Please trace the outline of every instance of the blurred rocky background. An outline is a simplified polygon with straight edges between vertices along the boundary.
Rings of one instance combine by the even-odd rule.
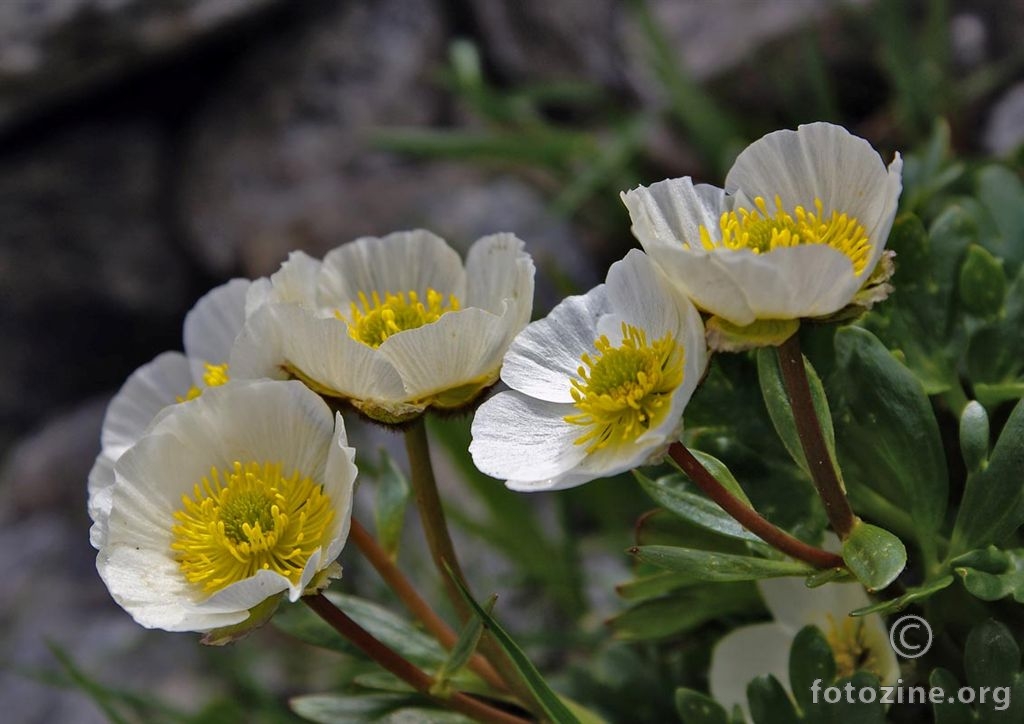
[[[279,720],[289,720],[283,702],[298,681],[315,682],[316,658],[247,657],[244,650],[201,650],[192,637],[143,631],[112,603],[95,573],[85,510],[86,483],[106,403],[130,371],[165,349],[179,348],[182,316],[202,292],[230,277],[267,275],[296,247],[318,254],[358,236],[414,227],[428,227],[463,248],[486,232],[514,231],[524,238],[539,264],[538,315],[567,293],[592,286],[629,244],[628,222],[616,191],[684,173],[718,184],[737,149],[767,131],[816,119],[840,121],[888,153],[923,142],[937,117],[947,118],[958,153],[1009,156],[1024,140],[1024,4],[1019,0],[848,1],[802,0],[308,0],[1,0],[0,7],[0,521],[0,694],[3,722],[104,722],[103,702],[81,691],[88,678],[160,698],[187,712],[208,711],[210,721],[247,721],[245,702],[278,701]],[[599,591],[588,602],[599,615],[608,611]],[[500,560],[480,564],[500,577]]]

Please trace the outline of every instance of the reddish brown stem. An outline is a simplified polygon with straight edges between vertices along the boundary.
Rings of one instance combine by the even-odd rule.
[[[829,450],[814,406],[800,345],[798,333],[793,335],[776,348],[782,378],[792,410],[797,431],[812,480],[823,503],[828,518],[837,535],[843,540],[847,538],[857,522],[844,490]]]
[[[674,442],[669,449],[669,455],[690,478],[697,485],[716,503],[743,526],[773,547],[794,558],[821,569],[844,567],[844,561],[840,556],[804,543],[779,528],[764,518],[751,507],[728,491],[700,462],[681,442]]]
[[[457,633],[445,623],[419,594],[386,552],[381,548],[373,537],[354,517],[351,526],[350,538],[387,584],[391,588],[406,607],[446,649],[452,649],[457,641]],[[469,667],[495,688],[501,691],[507,690],[504,682],[491,665],[480,655],[474,654],[469,663]]]
[[[457,691],[444,699],[431,693],[436,680],[374,637],[321,594],[313,594],[302,599],[309,607],[344,637],[360,649],[386,670],[407,683],[420,693],[441,704],[487,724],[528,724],[528,720],[510,714]]]

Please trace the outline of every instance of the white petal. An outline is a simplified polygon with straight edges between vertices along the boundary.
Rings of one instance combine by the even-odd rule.
[[[153,429],[152,434],[171,434],[196,457],[203,459],[207,467],[230,468],[235,461],[282,462],[287,472],[295,470],[319,480],[323,478],[328,450],[328,442],[334,434],[334,419],[328,407],[321,398],[298,381],[253,380],[235,382],[209,389],[182,413],[166,417]]]
[[[746,689],[749,682],[759,676],[772,674],[788,691],[789,687],[788,662],[793,635],[773,622],[742,627],[731,632],[719,641],[713,650],[708,677],[711,696],[729,711],[738,704],[749,717]]]
[[[843,127],[827,123],[814,123],[800,126],[796,131],[782,130],[771,133],[754,142],[740,153],[726,178],[725,189],[729,194],[741,190],[749,197],[762,196],[771,204],[776,195],[780,195],[784,207],[790,210],[797,204],[813,209],[814,199],[822,199],[826,215],[834,211],[853,215],[868,229],[873,228],[888,205],[891,187],[888,181],[888,172],[880,156],[867,141],[851,134]]]
[[[357,301],[360,291],[369,296],[373,291],[381,294],[415,291],[424,299],[429,287],[445,295],[454,294],[462,300],[465,296],[465,275],[459,255],[439,237],[424,230],[391,233],[383,238],[364,237],[336,248],[325,256],[319,280],[320,303],[336,302],[346,313],[349,301]]]
[[[581,429],[564,421],[565,415],[574,413],[574,406],[538,400],[513,391],[498,393],[478,408],[472,424],[472,441],[469,449],[477,468],[486,474],[499,479],[527,481],[544,481],[561,475],[573,469],[585,456],[585,446],[574,444],[581,435]]]
[[[641,186],[620,195],[629,212],[632,224],[632,232],[650,255],[654,246],[685,246],[695,251],[702,251],[699,229],[703,226],[710,230],[717,229],[720,217],[726,206],[724,190],[705,184],[694,185],[688,176],[659,182],[646,187]]]
[[[605,285],[601,284],[584,295],[568,297],[561,302],[544,318],[528,325],[513,341],[505,357],[501,374],[502,379],[509,387],[539,399],[554,402],[572,403],[570,379],[577,377],[582,354],[594,353],[598,318],[609,310]]]
[[[740,154],[726,179],[726,192],[742,191],[747,197],[763,196],[774,208],[774,198],[777,193],[788,211],[798,204],[812,209],[815,199],[822,199],[826,215],[836,211],[855,217],[866,228],[873,252],[863,273],[869,276],[885,245],[901,190],[902,161],[898,154],[887,169],[879,155],[866,140],[852,135],[842,127],[826,123],[801,125],[796,131],[784,130],[768,134],[751,145]],[[868,277],[861,274],[861,282]]]
[[[347,531],[355,471],[339,417],[337,428],[328,406],[300,382],[236,381],[206,391],[200,398],[168,411],[145,437],[121,456],[114,467],[115,479],[106,537],[96,563],[114,598],[141,624],[173,630],[206,630],[245,620],[248,609],[274,594],[287,590],[295,600],[322,564],[328,563],[320,550],[310,557],[299,583],[293,586],[281,575],[263,570],[250,579],[233,584],[198,603],[199,593],[184,579],[171,551],[173,513],[181,507],[181,498],[213,468],[227,469],[236,461],[281,462],[287,472],[297,470],[322,482],[339,515],[335,525],[333,545],[339,550]]]
[[[186,395],[193,383],[193,379],[188,361],[180,352],[165,352],[138,369],[131,375],[111,401],[104,420],[101,438],[104,451],[115,460],[138,439],[162,409],[177,402],[177,397]]]
[[[170,631],[204,631],[241,622],[249,616],[246,610],[206,613],[201,612],[193,602],[191,587],[180,574],[179,566],[170,556],[148,549],[140,549],[130,545],[112,545],[101,550],[97,558],[97,569],[113,597],[139,624],[148,628],[159,628]]]
[[[202,363],[221,364],[227,362],[232,345],[245,320],[246,297],[250,284],[249,280],[234,279],[207,293],[197,302],[186,316],[184,324],[184,348],[187,356],[194,364],[192,369],[200,371],[196,379],[201,379]]]
[[[612,264],[607,276],[607,291],[610,307],[628,323],[645,331],[650,343],[669,333],[675,333],[679,326],[680,314],[684,312],[684,306],[691,306],[688,301],[674,293],[668,280],[657,269],[651,259],[642,252],[634,249],[629,251],[624,259]]]
[[[88,477],[88,512],[93,523],[90,529],[90,541],[93,546],[98,549],[105,545],[107,537],[107,525],[112,504],[113,486],[115,481],[114,470],[115,459],[102,451],[97,457]]]
[[[328,452],[323,482],[325,493],[330,499],[336,512],[334,531],[326,551],[319,563],[318,570],[332,563],[340,554],[347,540],[350,530],[355,482],[358,472],[354,462],[355,450],[348,443],[345,425],[340,413],[335,414],[335,433]]]
[[[475,242],[468,252],[466,262],[467,291],[464,306],[479,307],[495,314],[502,314],[506,304],[516,309],[512,325],[517,332],[529,322],[532,309],[535,271],[532,259],[524,250],[524,242],[513,234],[503,233],[485,237]]]
[[[828,315],[847,305],[866,278],[854,275],[852,263],[843,253],[824,245],[803,245],[795,247],[777,249],[765,254],[754,254],[745,250],[730,251],[724,250],[714,255],[719,268],[744,290],[748,305],[758,319],[789,319]],[[754,320],[743,322],[729,317],[701,299],[696,299],[701,306],[737,324],[746,324]]]
[[[861,585],[854,583],[841,583],[829,584],[810,590],[800,578],[779,578],[762,580],[757,582],[760,593],[776,621],[794,635],[806,625],[814,624],[827,633],[829,629],[829,616],[838,621],[846,617],[852,610],[869,605],[870,601]]]
[[[748,289],[743,287],[729,268],[722,263],[722,258],[727,254],[698,252],[679,246],[653,245],[646,248],[649,254],[667,275],[671,281],[699,307],[739,325],[751,324],[758,316],[756,309],[748,299]],[[729,252],[733,255],[746,254],[745,252]]]
[[[489,384],[497,380],[502,360],[514,331],[516,310],[510,308],[501,318],[481,309],[471,308],[445,314],[433,323],[392,335],[378,349],[379,353],[391,363],[402,379],[407,399],[415,400],[473,382]]]
[[[288,304],[269,304],[256,311],[248,321],[232,352],[231,368],[247,378],[268,375],[285,376],[282,365],[289,365],[323,389],[343,397],[384,402],[403,401],[407,396],[402,380],[390,362],[380,352],[350,338],[346,323],[332,318],[320,318],[311,310]]]
[[[322,263],[301,251],[293,251],[278,271],[270,277],[271,291],[268,297],[262,300],[266,303],[291,303],[303,305],[312,309],[319,306],[317,298],[317,282],[321,271]],[[253,306],[261,301],[257,298],[249,301],[247,312],[251,314]]]
[[[885,190],[880,190],[879,194],[884,194],[886,205],[882,210],[874,228],[868,227],[867,231],[872,243],[872,254],[866,266],[861,278],[866,279],[870,276],[883,252],[891,230],[898,207],[898,203],[902,188],[902,158],[897,152],[894,159],[889,165],[885,186]]]

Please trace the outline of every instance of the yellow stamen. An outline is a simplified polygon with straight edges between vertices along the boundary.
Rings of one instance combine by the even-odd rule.
[[[201,585],[204,593],[213,593],[235,582],[249,578],[260,570],[273,570],[296,584],[310,556],[318,549],[329,544],[334,511],[323,487],[297,471],[285,477],[280,463],[235,462],[231,470],[220,471],[215,468],[194,487],[191,495],[182,496],[182,508],[174,513],[172,549],[185,577],[190,583]]]
[[[878,654],[867,639],[863,619],[845,617],[839,623],[829,614],[829,629],[826,633],[826,639],[833,651],[837,669],[837,678],[844,678],[860,670],[866,670],[882,678],[881,663]]]
[[[607,446],[634,440],[650,428],[659,424],[669,409],[671,394],[683,382],[685,353],[669,334],[648,345],[645,332],[633,326],[622,323],[622,343],[614,348],[604,334],[595,341],[596,358],[584,352],[580,360],[584,363],[578,369],[579,379],[571,379],[571,394],[579,413],[564,417],[566,422],[588,428],[574,443],[586,446],[588,454]]]
[[[216,365],[209,363],[204,363],[203,383],[208,387],[220,386],[228,382],[230,378],[228,372],[229,365],[226,363]],[[175,396],[178,403],[189,401],[199,397],[202,393],[202,389],[194,384],[183,396]]]
[[[359,304],[351,301],[348,320],[338,311],[334,312],[336,317],[348,323],[350,337],[374,348],[378,347],[392,335],[402,331],[418,328],[436,321],[444,314],[461,308],[460,302],[454,294],[449,294],[446,303],[443,294],[428,287],[425,304],[415,291],[392,293],[386,291],[382,302],[379,292],[373,291],[369,297],[363,292],[359,292]]]
[[[743,208],[723,213],[719,219],[720,240],[713,239],[710,231],[702,224],[699,230],[702,247],[710,252],[718,247],[732,250],[747,249],[756,254],[768,253],[776,249],[814,244],[824,244],[846,255],[853,265],[855,274],[860,275],[864,270],[871,254],[871,248],[864,226],[854,217],[834,211],[826,217],[821,199],[815,199],[813,212],[797,204],[792,214],[783,209],[780,196],[775,196],[775,215],[770,214],[764,197],[754,198],[756,209]]]

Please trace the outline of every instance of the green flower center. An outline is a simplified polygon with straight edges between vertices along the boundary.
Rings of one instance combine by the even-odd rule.
[[[297,584],[311,554],[329,543],[334,513],[330,498],[324,494],[322,486],[296,472],[289,476],[282,475],[282,465],[274,463],[236,462],[231,470],[211,469],[210,475],[195,485],[192,494],[182,496],[182,508],[175,512],[171,548],[187,581],[201,586],[206,593],[213,593],[231,584],[251,577],[260,570],[273,570]]]
[[[578,369],[579,379],[571,379],[571,395],[579,412],[565,417],[566,422],[588,428],[574,443],[587,446],[587,453],[612,445],[632,441],[660,422],[669,409],[671,394],[683,381],[684,351],[669,334],[649,345],[644,330],[622,323],[623,342],[615,348],[604,334],[595,341],[596,358],[585,352],[580,359],[584,363]]]

